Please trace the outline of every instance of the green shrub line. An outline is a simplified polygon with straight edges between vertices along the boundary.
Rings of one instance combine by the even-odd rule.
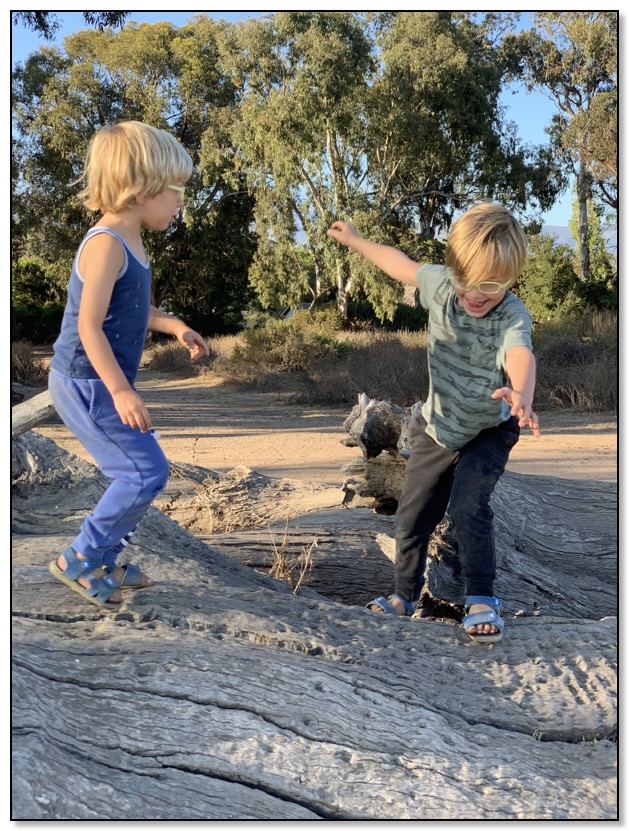
[[[346,406],[354,404],[359,393],[407,407],[426,397],[429,382],[426,355],[426,331],[348,330],[342,328],[343,320],[328,310],[319,313],[299,312],[288,321],[270,320],[261,328],[245,330],[238,335],[209,338],[210,358],[198,365],[192,364],[179,344],[171,340],[150,343],[145,351],[143,366],[149,370],[191,377],[211,372],[226,382],[261,392],[273,393],[291,402],[312,406]],[[533,344],[537,362],[537,379],[535,407],[538,411],[575,407],[592,412],[618,412],[618,366],[617,315],[610,311],[597,311],[590,314],[535,325],[533,333]],[[32,344],[22,340],[12,345],[12,380],[23,383],[41,384],[42,367],[33,354]]]

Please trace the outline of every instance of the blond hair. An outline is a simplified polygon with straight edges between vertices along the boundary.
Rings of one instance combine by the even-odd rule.
[[[515,282],[521,272],[526,256],[527,240],[521,225],[504,206],[491,202],[482,202],[467,211],[454,222],[448,240],[445,256],[445,265],[450,268],[459,282],[464,285],[472,285],[482,281]]]
[[[158,193],[168,184],[182,184],[190,178],[193,166],[192,159],[181,145],[170,133],[136,121],[123,121],[101,128],[91,139],[86,156],[83,173],[79,180],[85,183],[79,195],[87,209],[116,213],[127,207],[139,196],[150,198]]]

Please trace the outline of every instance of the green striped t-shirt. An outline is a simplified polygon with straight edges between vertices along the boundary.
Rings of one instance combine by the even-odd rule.
[[[459,449],[484,429],[495,426],[510,417],[510,407],[502,399],[495,401],[490,396],[495,390],[509,384],[504,363],[507,350],[515,346],[525,346],[532,350],[531,334],[532,322],[526,306],[516,295],[507,290],[503,300],[482,318],[471,317],[457,304],[448,269],[441,265],[422,265],[417,272],[416,279],[420,289],[420,302],[429,313],[427,348],[430,385],[428,397],[421,411],[427,425],[427,432],[438,444],[451,449]]]

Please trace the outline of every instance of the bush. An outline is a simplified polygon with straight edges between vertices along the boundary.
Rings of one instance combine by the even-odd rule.
[[[515,291],[522,299],[529,310],[535,323],[561,320],[587,310],[587,303],[582,285],[574,268],[574,252],[569,245],[556,243],[555,238],[547,235],[537,235],[531,238],[528,255]]]
[[[340,353],[328,344],[324,350],[308,341],[286,333],[287,324],[277,324],[260,332],[261,338],[253,339],[246,333],[237,341],[231,356],[223,362],[221,372],[226,378],[264,390],[287,394],[294,400],[311,405],[345,405],[355,402],[357,394],[364,391],[370,398],[384,399],[406,407],[427,397],[429,384],[425,332],[388,332],[381,329],[368,332],[338,332],[335,339],[345,347]],[[537,362],[536,410],[575,406],[592,411],[614,411],[617,407],[617,317],[611,313],[598,312],[585,316],[536,326],[532,335]],[[282,337],[270,333],[277,330]]]
[[[11,333],[12,339],[29,341],[38,344],[45,344],[55,341],[60,332],[64,309],[62,305],[54,303],[43,303],[33,300],[22,295],[13,300],[11,316]]]
[[[234,347],[230,360],[232,374],[240,380],[251,381],[270,372],[309,373],[322,363],[337,362],[345,350],[344,344],[330,335],[317,331],[316,327],[298,317],[302,313],[298,313],[288,322],[275,320],[269,321],[264,328],[243,331],[241,342]]]
[[[48,375],[48,371],[42,360],[35,357],[33,344],[25,340],[21,340],[11,343],[11,381],[17,383],[27,386],[39,386],[46,383]]]
[[[211,369],[218,355],[217,351],[209,344],[209,357],[201,359],[195,363],[191,361],[187,350],[176,340],[169,338],[168,340],[155,342],[148,345],[143,356],[143,367],[153,371],[169,372],[181,377],[190,377],[205,373]]]
[[[423,307],[419,306],[415,307],[405,303],[402,303],[397,306],[392,322],[386,325],[386,328],[396,332],[402,330],[419,332],[427,327],[428,319],[428,313]]]
[[[264,330],[242,333],[229,358],[223,362],[220,372],[227,379],[251,386],[258,390],[288,394],[291,399],[305,404],[338,406],[355,402],[358,393],[363,392],[374,398],[384,398],[402,405],[410,405],[426,394],[428,383],[424,333],[392,333],[381,330],[373,332],[338,332],[335,337],[295,331],[287,323],[276,323]]]
[[[322,335],[328,335],[333,336],[338,332],[344,329],[347,324],[347,318],[333,305],[327,305],[319,308],[315,308],[311,310],[300,310],[296,312],[289,318],[288,322],[293,328],[306,334],[315,332]]]
[[[550,322],[536,327],[533,334],[533,343],[537,364],[537,379],[535,405],[537,409],[577,407],[591,411],[617,411],[618,401],[618,372],[617,317],[614,313],[600,311],[559,322]]]

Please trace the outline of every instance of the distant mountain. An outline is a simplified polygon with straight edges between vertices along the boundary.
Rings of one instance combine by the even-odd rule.
[[[542,234],[555,237],[559,244],[567,244],[573,247],[575,246],[575,242],[573,238],[569,227],[565,226],[549,225],[544,225],[542,228]]]
[[[565,226],[549,225],[542,226],[542,233],[550,236],[554,236],[559,244],[567,244],[574,248],[576,244],[569,227]],[[617,256],[617,225],[606,225],[603,229],[607,242],[608,251],[615,256]]]

